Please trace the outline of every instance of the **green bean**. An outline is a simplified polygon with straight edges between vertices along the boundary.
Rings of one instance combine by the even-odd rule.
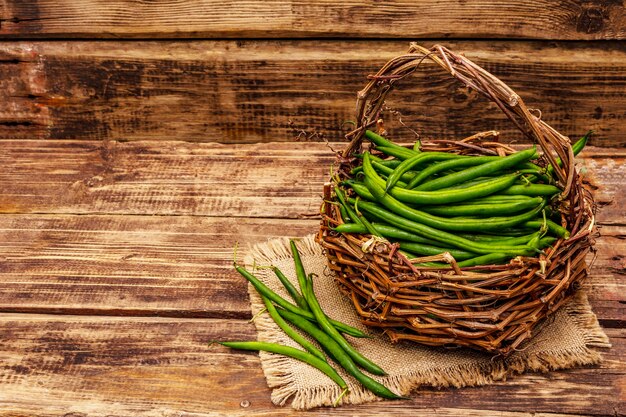
[[[371,159],[374,161],[379,165],[385,166],[385,167],[393,169],[397,167],[402,161],[403,160],[395,159],[390,159],[386,160],[378,158],[376,159]]]
[[[369,141],[373,143],[377,146],[387,147],[398,148],[408,151],[414,154],[419,153],[409,149],[396,144],[389,140],[377,134],[370,130],[365,130],[365,136]]]
[[[364,183],[352,180],[349,180],[342,182],[342,185],[346,185],[351,187],[359,197],[366,200],[376,202],[377,200],[365,185]]]
[[[441,242],[426,238],[383,223],[372,223],[372,225],[383,237],[397,241],[403,241],[421,243],[432,246],[441,246]],[[522,236],[506,236],[502,237],[499,235],[469,234],[463,233],[457,235],[470,241],[487,242],[492,242],[501,245],[515,246],[516,245],[522,245],[529,241],[537,232],[530,234],[526,234]],[[350,233],[363,234],[368,233],[367,229],[361,225],[353,223],[347,223],[336,226],[333,230],[342,233]]]
[[[391,175],[395,172],[394,168],[388,167],[383,165],[376,161],[372,161],[372,166],[379,172],[386,175]],[[416,175],[414,171],[403,172],[399,179],[407,183],[413,179]]]
[[[343,205],[342,204],[338,204],[342,220],[347,223],[354,221],[351,219],[350,218],[347,211]]]
[[[533,238],[536,234],[540,234],[540,232],[535,232],[530,234],[525,234],[521,236],[504,236],[500,234],[496,235],[486,235],[458,234],[462,237],[469,240],[481,242],[496,242],[501,245],[521,245],[525,244]]]
[[[357,214],[361,222],[365,227],[368,233],[374,236],[382,237],[382,236],[371,224],[366,218],[359,213],[358,213]],[[358,212],[358,208],[356,201],[355,204],[355,210]]]
[[[513,256],[505,254],[495,253],[486,254],[459,262],[457,262],[457,266],[462,267],[470,267],[486,265],[500,264],[506,261],[509,261]],[[450,264],[441,262],[428,262],[422,263],[415,264],[415,266],[428,267],[443,269],[449,269],[453,267]]]
[[[531,196],[519,195],[507,195],[495,194],[470,200],[460,202],[456,203],[459,205],[488,204],[513,203],[512,202],[526,201],[535,198]]]
[[[353,181],[346,181],[345,184],[350,186],[362,198],[374,202],[381,203],[392,211],[404,217],[439,229],[453,231],[481,231],[496,230],[514,225],[531,219],[542,210],[540,206],[545,205],[545,201],[540,197],[516,201],[504,204],[494,204],[472,205],[463,204],[452,206],[425,206],[421,211],[405,205],[389,196],[383,195],[380,189],[378,197],[374,196],[367,185]],[[514,217],[507,217],[473,218],[469,219],[463,218],[454,218],[450,219],[433,215],[437,214],[445,216],[495,216],[518,212],[530,208],[536,209]],[[366,178],[366,183],[371,187],[376,187],[375,183],[368,183]],[[439,213],[432,213],[431,208],[435,209]]]
[[[406,203],[430,205],[444,204],[482,197],[496,192],[511,186],[516,179],[516,175],[495,178],[491,181],[483,183],[460,190],[419,191],[407,190],[395,187],[390,190],[389,194],[398,200]],[[363,162],[364,174],[371,179],[381,187],[385,187],[385,182],[373,169],[369,160],[369,154],[365,153]]]
[[[495,251],[516,255],[529,255],[535,253],[534,249],[524,245],[522,246],[495,245],[490,242],[486,244],[475,242],[462,238],[457,235],[433,228],[429,226],[412,221],[389,211],[373,203],[365,202],[359,202],[360,209],[368,212],[374,215],[378,218],[399,228],[445,244],[447,246],[453,246],[457,248],[481,254],[493,253]],[[353,199],[349,199],[349,202],[353,203]]]
[[[360,371],[352,359],[335,340],[314,324],[300,319],[298,316],[282,309],[277,312],[294,325],[314,338],[324,349],[334,361],[340,365],[361,384],[378,396],[389,399],[395,399],[402,398],[384,386]]]
[[[290,239],[290,247],[293,259],[294,259],[295,270],[297,278],[301,291],[304,287],[306,283],[306,279],[307,279],[305,270],[301,260],[299,252],[294,241]],[[310,309],[306,300],[306,296],[303,296],[303,303],[306,307],[301,306],[299,307],[305,310],[310,310]]]
[[[541,212],[545,201],[541,198],[539,204],[533,209],[524,213],[515,216],[507,217],[471,218],[446,218],[435,216],[408,206],[397,200],[391,196],[385,194],[383,189],[378,187],[375,182],[366,176],[365,180],[365,184],[377,201],[391,211],[407,219],[442,230],[451,231],[477,231],[496,230],[511,227],[532,219]]]
[[[441,189],[442,190],[454,190],[465,189],[471,186],[487,183],[495,178],[493,177],[478,177],[478,178],[467,181],[453,185],[452,186]],[[496,177],[500,177],[503,175],[499,175]],[[408,188],[408,186],[404,188]]]
[[[498,192],[502,195],[514,195],[537,196],[549,196],[557,194],[563,190],[555,186],[547,184],[528,184],[524,185],[513,185]]]
[[[540,196],[526,200],[515,201],[508,203],[463,204],[455,205],[429,206],[423,207],[423,210],[430,214],[453,217],[456,216],[500,216],[515,213],[535,207],[541,204],[543,200]]]
[[[346,383],[336,371],[325,361],[323,361],[310,353],[288,346],[272,343],[253,341],[233,341],[229,342],[217,342],[223,345],[235,349],[257,351],[265,351],[286,356],[305,362],[321,371],[334,381],[343,391],[348,388]]]
[[[437,173],[450,169],[480,165],[489,162],[502,159],[502,157],[496,156],[481,156],[479,157],[458,158],[440,162],[430,165],[423,170],[411,180],[406,188],[412,189],[415,187],[427,178]]]
[[[541,238],[539,244],[539,249],[542,249],[548,246],[550,246],[557,241],[557,238],[549,236],[547,237]]]
[[[578,155],[585,147],[590,136],[593,131],[589,131],[581,138],[572,145],[572,150],[574,156]],[[546,168],[547,174],[553,176],[554,172],[554,168],[550,163]],[[557,165],[561,167],[562,163],[561,159],[557,157],[556,159]]]
[[[398,159],[388,159],[386,160],[373,155],[371,155],[372,162],[376,161],[378,165],[393,169],[399,165],[403,161]],[[362,165],[359,165],[351,169],[350,174],[353,176],[362,171]],[[362,159],[363,154],[356,154],[352,156]]]
[[[541,236],[540,233],[538,233],[528,242],[528,246],[530,246],[536,249],[539,249],[540,240]]]
[[[418,186],[415,190],[424,191],[431,191],[444,188],[485,175],[506,169],[528,161],[536,152],[536,146],[527,149],[510,155],[503,158],[465,169],[449,175],[429,181]]]
[[[276,267],[272,267],[274,272],[277,277],[281,282],[294,301],[295,301],[298,307],[305,310],[308,310],[308,305],[303,297],[293,285],[287,277]]]
[[[429,256],[438,255],[445,252],[448,252],[458,261],[472,258],[476,256],[476,253],[455,249],[434,246],[411,242],[406,242],[398,241],[399,245],[401,249],[411,252],[413,254],[424,256]]]
[[[556,236],[567,239],[570,237],[570,233],[567,229],[546,218],[545,223],[549,231],[555,234]],[[525,222],[522,226],[529,228],[538,228],[543,226],[545,220],[534,220]]]
[[[483,265],[493,265],[502,263],[511,259],[511,255],[499,253],[491,253],[463,261],[458,263],[458,267],[469,267]]]
[[[309,287],[304,295],[317,322],[324,331],[339,344],[344,351],[353,359],[355,363],[362,367],[366,370],[376,375],[386,375],[386,373],[378,366],[355,350],[345,339],[329,321],[320,306],[315,296],[312,285],[312,281],[309,277],[308,282]]]
[[[318,349],[308,340],[291,328],[277,312],[276,308],[268,298],[261,296],[269,314],[277,325],[293,340],[300,345],[311,354],[326,362],[326,356]]]
[[[463,157],[453,153],[437,152],[423,152],[403,161],[388,177],[385,188],[385,192],[388,192],[406,172],[421,164],[433,161],[458,160],[460,158],[464,159],[469,157]]]
[[[392,156],[399,159],[404,160],[408,159],[416,155],[415,152],[405,148],[399,147],[395,147],[379,146],[375,149],[387,155]]]
[[[362,224],[362,223],[356,214],[348,204],[347,205],[346,199],[343,193],[339,187],[335,186],[334,189],[336,197],[338,198],[340,203],[348,214],[349,218],[353,220],[356,223]]]
[[[412,242],[429,244],[437,246],[437,242],[405,231],[383,223],[372,223],[372,227],[376,229],[379,234],[386,238],[391,239],[408,241]],[[342,233],[352,233],[361,234],[368,233],[368,231],[364,226],[353,223],[347,223],[336,226],[333,230]]]
[[[261,295],[266,297],[285,309],[301,316],[311,321],[315,321],[314,315],[309,311],[307,311],[295,306],[284,299],[277,294],[259,280],[252,274],[242,267],[235,265],[236,271],[249,281]],[[329,319],[330,323],[341,332],[348,334],[354,337],[370,337],[355,327],[353,327],[335,320]]]

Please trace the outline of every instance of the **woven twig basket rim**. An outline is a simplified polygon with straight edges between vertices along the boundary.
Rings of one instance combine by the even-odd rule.
[[[560,239],[546,257],[520,259],[521,264],[510,263],[507,270],[497,269],[488,272],[489,277],[502,274],[529,281],[531,285],[512,295],[510,303],[504,302],[498,311],[467,313],[464,326],[489,326],[488,320],[499,323],[491,326],[502,327],[500,333],[490,330],[471,332],[457,325],[461,320],[433,304],[421,304],[426,316],[431,315],[451,323],[447,329],[431,331],[437,326],[433,322],[414,320],[413,330],[428,327],[425,337],[417,331],[409,335],[393,330],[393,326],[403,320],[402,325],[406,327],[406,319],[401,315],[411,313],[393,306],[398,287],[385,274],[387,266],[414,275],[417,281],[430,282],[456,294],[471,288],[470,294],[482,291],[472,284],[473,268],[416,271],[392,244],[382,243],[377,253],[358,252],[368,235],[332,235],[329,225],[336,224],[341,217],[339,210],[328,202],[332,199],[330,184],[325,184],[322,226],[318,238],[329,260],[329,265],[336,273],[339,284],[349,293],[359,314],[366,324],[383,328],[393,341],[405,339],[436,346],[443,345],[463,346],[509,354],[528,338],[537,322],[563,304],[575,283],[588,274],[584,258],[590,247],[595,224],[592,197],[583,187],[574,165],[574,157],[570,140],[550,126],[528,109],[521,97],[499,79],[465,57],[437,44],[429,49],[412,43],[408,52],[390,60],[374,75],[369,76],[370,82],[357,94],[357,127],[345,136],[350,141],[338,158],[338,164],[347,164],[353,152],[360,148],[365,130],[377,124],[381,116],[385,99],[399,81],[410,75],[426,60],[430,60],[445,70],[449,75],[476,90],[496,104],[517,127],[542,148],[546,162],[554,167],[560,187],[564,190],[561,195],[562,203],[572,207],[568,224],[573,235],[568,239]],[[536,302],[527,299],[536,284],[547,289]],[[378,307],[372,309],[370,304],[369,297],[378,302]],[[391,306],[387,310],[378,308],[386,303]],[[558,168],[556,157],[562,160],[562,168]],[[468,319],[485,316],[484,321]],[[362,279],[352,277],[358,272]],[[524,308],[513,302],[517,299]],[[463,287],[461,281],[470,283]],[[503,315],[511,318],[502,320]]]
[[[521,97],[504,82],[463,55],[456,53],[441,45],[435,45],[429,49],[412,42],[407,53],[393,58],[383,65],[376,74],[367,76],[370,80],[364,88],[357,93],[356,108],[356,128],[345,136],[350,141],[342,153],[345,158],[361,143],[364,131],[378,122],[386,97],[395,89],[396,84],[416,71],[427,60],[439,66],[448,74],[469,88],[476,90],[497,106],[525,136],[531,139],[541,147],[548,162],[553,166],[563,191],[562,195],[566,197],[571,190],[574,171],[574,158],[570,139],[556,130],[541,119],[541,112],[537,109],[529,109]],[[562,161],[562,169],[556,162],[557,156]],[[532,114],[536,110],[540,116]]]

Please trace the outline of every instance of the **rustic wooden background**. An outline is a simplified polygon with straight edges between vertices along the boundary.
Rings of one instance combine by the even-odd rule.
[[[316,231],[320,189],[333,155],[323,140],[341,142],[344,122],[352,119],[356,91],[364,85],[365,77],[416,40],[428,46],[439,42],[464,53],[511,85],[556,128],[575,139],[591,128],[597,133],[580,161],[582,171],[597,188],[601,234],[588,288],[592,304],[613,344],[601,366],[515,377],[488,387],[457,390],[422,389],[408,401],[332,409],[336,415],[503,416],[623,415],[626,377],[625,311],[626,229],[624,164],[626,151],[626,11],[622,1],[436,0],[403,1],[215,0],[2,0],[0,8],[0,415],[92,416],[115,415],[217,416],[290,415],[292,410],[272,407],[257,356],[206,348],[206,341],[219,338],[253,338],[246,287],[230,267],[234,243],[245,246],[275,236],[299,236]],[[455,138],[477,130],[496,129],[513,141],[516,134],[492,106],[438,73],[425,68],[389,101],[424,137]],[[397,130],[397,138],[410,139],[410,131]],[[315,410],[310,414],[327,415],[329,410]]]

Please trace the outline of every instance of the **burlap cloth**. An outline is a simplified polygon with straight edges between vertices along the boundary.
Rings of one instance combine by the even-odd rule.
[[[585,294],[581,291],[542,325],[531,340],[506,359],[466,349],[430,348],[408,343],[391,344],[382,333],[370,330],[371,339],[348,338],[355,348],[383,368],[389,376],[375,378],[398,394],[406,395],[421,385],[440,387],[459,387],[484,385],[511,375],[529,371],[543,372],[599,363],[602,357],[595,347],[610,347],[608,338],[599,325]],[[331,405],[340,394],[339,387],[325,375],[311,366],[290,358],[261,351],[260,356],[263,370],[272,393],[273,404],[284,405],[291,399],[292,408],[301,409]],[[342,294],[334,282],[321,249],[312,235],[299,240],[298,244],[305,270],[318,275],[314,288],[321,306],[330,317],[364,330],[349,299]],[[297,287],[293,262],[287,239],[276,239],[251,247],[245,259],[245,265],[250,270],[258,266],[276,265]],[[254,318],[259,340],[300,347],[281,331],[266,312]],[[349,386],[349,393],[341,399],[343,404],[355,404],[377,400],[376,396],[364,389],[351,377],[335,365]],[[288,300],[289,296],[271,270],[260,268],[254,270],[254,274],[269,287]],[[251,309],[254,316],[264,308],[263,302],[252,286],[250,286]]]

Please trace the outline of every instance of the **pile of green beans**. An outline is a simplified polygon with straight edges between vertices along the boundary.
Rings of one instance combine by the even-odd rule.
[[[333,229],[341,233],[371,234],[398,244],[401,252],[411,259],[449,252],[461,267],[510,262],[515,256],[534,256],[561,238],[568,239],[569,232],[561,223],[558,207],[561,190],[558,186],[552,165],[541,167],[537,161],[539,157],[535,146],[504,156],[460,155],[449,153],[420,151],[418,143],[412,148],[402,147],[369,130],[364,135],[373,145],[379,156],[366,152],[356,156],[361,163],[350,171],[350,177],[336,185],[335,191],[343,222]],[[575,155],[581,152],[588,140],[589,132],[572,146]],[[429,263],[422,266],[437,267],[450,267],[441,263]]]
[[[335,402],[335,406],[348,390],[348,385],[328,361],[324,352],[362,385],[378,396],[388,399],[399,399],[406,398],[396,394],[379,382],[364,373],[362,369],[374,375],[386,376],[384,370],[356,350],[345,338],[343,334],[355,337],[369,337],[365,333],[346,324],[330,319],[324,312],[318,302],[313,288],[314,274],[306,274],[301,258],[295,243],[291,240],[290,245],[294,261],[299,291],[278,268],[272,267],[277,278],[283,285],[296,305],[286,300],[268,287],[246,269],[235,264],[236,271],[250,282],[260,295],[270,316],[289,337],[301,346],[303,350],[284,345],[259,341],[239,341],[217,342],[223,345],[235,349],[270,352],[290,357],[309,364],[324,373],[338,385],[342,392]],[[307,338],[303,334],[316,341],[321,350]],[[299,329],[301,333],[292,327]]]

